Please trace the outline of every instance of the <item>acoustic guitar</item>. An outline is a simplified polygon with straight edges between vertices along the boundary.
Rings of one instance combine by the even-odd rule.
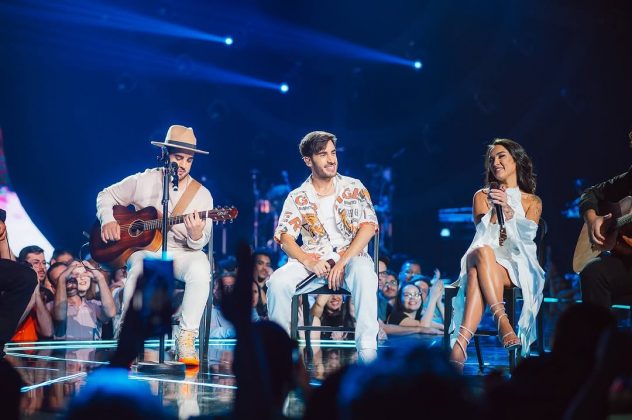
[[[601,252],[608,251],[614,255],[623,256],[632,256],[632,197],[628,196],[615,203],[606,203],[600,206],[598,214],[602,216],[612,212],[612,218],[605,221],[601,227],[601,233],[606,238],[603,246],[594,245],[590,242],[587,224],[584,223],[577,242],[573,259],[573,270],[577,273],[581,272],[591,259],[595,259]]]
[[[104,242],[101,237],[101,224],[97,219],[90,233],[90,252],[93,259],[99,263],[114,269],[125,266],[127,260],[131,254],[139,250],[159,251],[162,244],[162,220],[156,208],[148,207],[135,211],[123,206],[118,205],[113,207],[113,214],[121,229],[121,240],[114,242]],[[210,210],[197,212],[201,219],[209,219],[215,223],[233,221],[239,213],[235,207],[220,207]],[[184,215],[168,217],[168,226],[184,223]]]

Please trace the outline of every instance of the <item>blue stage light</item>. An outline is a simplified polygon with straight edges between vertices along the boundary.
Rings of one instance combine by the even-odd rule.
[[[413,62],[413,66],[416,70],[420,70],[422,67],[422,62],[418,60]]]
[[[228,36],[230,37],[226,37],[224,43],[225,41],[225,44],[230,46],[231,45],[232,45],[234,41],[232,37]]]
[[[450,229],[446,228],[442,228],[440,232],[440,236],[443,237],[450,237],[451,235]]]
[[[284,94],[288,92],[289,91],[289,87],[286,83],[282,83],[279,87],[280,92]]]

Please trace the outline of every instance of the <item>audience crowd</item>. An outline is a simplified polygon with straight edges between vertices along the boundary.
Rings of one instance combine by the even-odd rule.
[[[57,339],[76,340],[117,339],[123,313],[122,304],[127,272],[125,267],[107,268],[89,258],[80,260],[69,250],[57,250],[47,259],[43,249],[35,244],[23,248],[18,255],[18,261],[31,267],[37,274],[39,285],[33,295],[30,313],[20,325],[12,341],[19,342]],[[419,261],[412,259],[405,260],[397,273],[390,266],[390,259],[385,255],[379,258],[378,314],[381,340],[404,335],[443,335],[443,290],[445,279],[441,279],[439,270],[435,270],[433,277],[423,276]],[[303,305],[299,305],[299,320],[302,324],[307,317],[314,326],[344,327],[349,331],[314,333],[310,336],[316,340],[353,340],[355,324],[353,302],[349,295],[309,295],[310,307],[309,317],[302,313]],[[235,338],[235,330],[221,312],[222,297],[232,292],[236,278],[236,258],[229,256],[218,262],[214,280],[210,338]],[[261,248],[253,252],[252,293],[252,321],[267,320],[267,281],[275,270],[276,255],[271,249]]]
[[[247,340],[256,340],[265,345],[256,347],[266,354],[246,361],[264,372],[254,379],[236,371],[236,384],[267,387],[268,411],[261,411],[261,418],[282,417],[283,404],[290,390],[298,388],[306,401],[304,418],[362,418],[386,415],[410,416],[414,411],[410,406],[420,407],[429,417],[456,418],[481,418],[491,416],[505,418],[605,418],[613,414],[631,412],[632,336],[618,329],[616,319],[608,311],[585,304],[575,304],[572,281],[561,277],[552,265],[547,267],[550,282],[548,296],[560,299],[566,310],[559,312],[550,353],[521,361],[510,377],[493,371],[482,383],[484,387],[472,387],[448,364],[446,355],[413,337],[443,335],[444,287],[449,281],[437,270],[426,277],[418,260],[407,259],[398,267],[384,254],[379,259],[378,313],[381,340],[398,339],[397,346],[384,346],[375,362],[365,365],[346,365],[341,361],[340,349],[324,348],[313,354],[314,377],[324,382],[313,390],[301,357],[296,355],[296,346],[282,329],[267,320],[267,282],[276,267],[276,255],[269,249],[256,249],[249,265],[237,264],[236,258],[230,256],[218,262],[214,281],[210,338],[235,338],[244,341],[244,325],[252,325]],[[33,293],[29,311],[12,340],[18,342],[58,339],[75,340],[98,340],[118,337],[122,313],[121,303],[126,280],[125,267],[110,271],[89,258],[80,260],[68,250],[57,250],[48,259],[40,247],[33,245],[20,250],[17,259],[36,272],[39,285]],[[110,389],[108,375],[102,372],[96,375],[85,392],[71,404],[67,417],[82,418],[98,407],[106,412],[129,414],[129,418],[140,418],[150,414],[156,417],[170,417],[145,388],[127,383],[125,375],[111,371],[121,389]],[[305,319],[317,326],[344,327],[345,331],[311,333],[312,340],[352,340],[355,325],[353,301],[348,294],[300,296],[310,300],[310,314],[299,313],[300,324]],[[224,307],[248,295],[248,315],[240,318]],[[248,412],[241,398],[236,398],[233,416]],[[233,362],[244,363],[244,353],[235,353]],[[239,281],[250,283],[246,291],[238,292]],[[14,395],[8,382],[5,395]],[[130,394],[120,393],[129,386]]]

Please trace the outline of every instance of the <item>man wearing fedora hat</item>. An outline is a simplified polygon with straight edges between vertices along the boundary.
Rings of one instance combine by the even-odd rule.
[[[173,225],[167,234],[168,253],[173,257],[174,277],[186,283],[182,306],[182,314],[180,322],[180,331],[176,337],[176,348],[178,360],[188,365],[199,366],[199,359],[194,344],[209,292],[210,265],[206,255],[202,250],[209,240],[213,223],[199,217],[198,212],[212,209],[213,200],[209,191],[190,176],[190,171],[195,154],[208,154],[208,152],[197,149],[193,129],[179,125],[172,125],[168,130],[164,142],[152,141],[153,145],[168,148],[170,161],[178,164],[179,190],[171,189],[169,196],[170,217],[175,209],[183,206],[177,204],[184,195],[185,201],[190,200],[178,213],[184,214],[184,224]],[[113,205],[133,205],[136,210],[150,206],[161,209],[163,174],[163,168],[154,168],[130,176],[100,192],[97,198],[97,216],[101,224],[101,236],[104,242],[120,240],[120,227],[113,215]],[[144,257],[161,257],[161,252],[142,250],[133,253],[127,262],[128,274],[124,290],[124,309],[129,304],[135,289],[137,279],[142,273]],[[189,188],[193,188],[192,192],[186,193]]]

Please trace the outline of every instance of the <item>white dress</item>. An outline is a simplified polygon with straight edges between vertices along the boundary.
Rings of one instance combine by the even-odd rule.
[[[492,212],[491,208],[477,225],[474,239],[461,260],[461,269],[459,277],[460,290],[453,300],[453,316],[450,328],[451,336],[451,345],[454,345],[463,317],[465,305],[465,294],[467,287],[467,256],[473,249],[486,245],[490,246],[494,251],[497,263],[506,268],[512,283],[517,287],[521,288],[524,301],[518,324],[517,334],[522,344],[522,355],[527,356],[529,352],[529,347],[536,339],[536,317],[543,299],[544,271],[540,266],[537,259],[537,250],[534,241],[538,226],[534,221],[527,219],[522,204],[520,188],[509,188],[506,190],[508,203],[514,211],[514,218],[505,222],[507,237],[503,246],[499,246],[499,225],[490,223]]]

